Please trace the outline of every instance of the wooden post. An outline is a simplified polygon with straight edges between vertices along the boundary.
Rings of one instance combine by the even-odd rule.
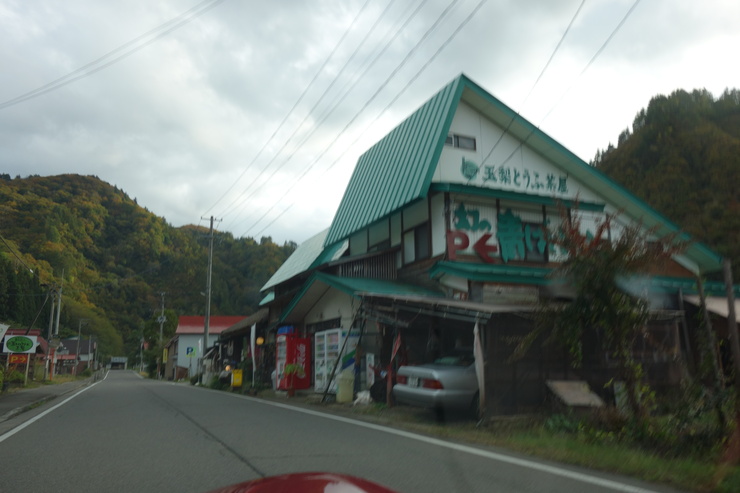
[[[735,427],[732,434],[727,442],[723,457],[723,462],[732,464],[736,464],[740,463],[740,339],[738,333],[737,323],[734,302],[734,296],[733,283],[730,260],[725,259],[723,263],[723,267],[728,306],[728,330],[729,332],[734,364],[736,393],[735,398]]]
[[[725,259],[723,263],[723,267],[728,306],[728,328],[732,350],[735,374],[735,380],[738,409],[740,412],[740,340],[738,335],[738,331],[735,308],[735,303],[733,285],[733,280],[731,268],[731,263],[729,259]]]
[[[716,384],[718,389],[722,388],[724,379],[719,365],[716,340],[713,332],[710,318],[706,304],[706,299],[703,286],[703,281],[699,278],[697,281],[698,290],[700,297],[701,307],[703,312],[705,325],[707,330],[708,340],[711,350],[712,363],[715,374]]]

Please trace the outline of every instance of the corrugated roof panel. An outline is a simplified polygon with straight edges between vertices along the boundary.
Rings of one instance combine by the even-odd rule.
[[[324,250],[324,242],[328,230],[324,230],[314,236],[303,242],[278,269],[259,291],[263,291],[289,279],[309,269],[313,264],[321,255]]]
[[[408,118],[361,156],[325,240],[325,245],[334,243],[367,226],[409,203],[426,196],[433,172],[450,123],[459,98],[459,87],[465,76],[459,76],[429,100]]]

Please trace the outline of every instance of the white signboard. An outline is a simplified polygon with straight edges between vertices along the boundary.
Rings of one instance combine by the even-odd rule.
[[[3,352],[8,353],[35,353],[38,342],[37,341],[37,336],[17,335],[10,335],[4,339]]]

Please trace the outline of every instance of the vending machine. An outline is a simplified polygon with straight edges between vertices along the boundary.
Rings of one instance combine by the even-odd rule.
[[[299,337],[293,332],[292,327],[279,329],[276,340],[276,371],[277,389],[284,390],[295,389],[308,389],[311,385],[311,342],[309,338],[303,338]],[[286,366],[288,370],[294,370],[298,369],[298,371],[286,371]]]
[[[314,370],[315,392],[325,392],[328,386],[328,393],[337,393],[337,378],[341,371],[355,365],[356,348],[359,338],[359,330],[355,329],[351,333],[346,329],[339,328],[316,332],[314,338]],[[331,373],[336,364],[336,371],[330,383]]]

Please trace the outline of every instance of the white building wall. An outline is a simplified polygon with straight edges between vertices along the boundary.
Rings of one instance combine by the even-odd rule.
[[[341,319],[342,328],[349,328],[354,317],[354,309],[353,304],[359,306],[359,302],[347,294],[333,289],[329,289],[326,294],[319,299],[315,305],[306,315],[304,319],[304,324],[309,324],[316,323],[337,318]]]
[[[433,182],[455,183],[522,193],[573,200],[577,198],[583,201],[599,201],[603,200],[581,183],[570,177],[543,157],[525,145],[521,146],[519,140],[504,132],[503,128],[495,125],[468,105],[461,101],[451,124],[450,133],[476,138],[476,150],[466,150],[447,146],[443,148],[437,168],[433,176]],[[461,170],[464,162],[468,162],[469,173],[466,177]],[[502,181],[501,176],[502,172],[510,178],[508,182]],[[473,177],[473,170],[478,168]]]
[[[446,230],[444,194],[437,194],[432,197],[430,202],[431,214],[431,251],[433,257],[444,254],[446,250]]]

